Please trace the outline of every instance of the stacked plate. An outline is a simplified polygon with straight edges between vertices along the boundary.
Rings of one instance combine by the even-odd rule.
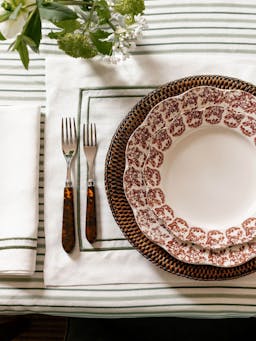
[[[241,80],[223,76],[206,75],[189,77],[165,84],[150,93],[135,105],[121,123],[113,137],[106,159],[105,170],[105,184],[107,196],[114,218],[127,239],[144,256],[156,265],[169,272],[194,279],[209,280],[220,280],[240,277],[256,271],[256,87]]]
[[[182,94],[165,99],[152,108],[141,125],[137,127],[129,139],[126,148],[125,156],[126,160],[123,181],[125,194],[134,214],[138,226],[145,236],[179,260],[193,264],[207,264],[222,267],[230,267],[240,265],[255,257],[256,251],[256,97],[242,90],[224,90],[209,86],[198,86],[190,89]]]

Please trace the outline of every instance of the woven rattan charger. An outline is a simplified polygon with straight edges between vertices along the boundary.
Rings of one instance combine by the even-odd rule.
[[[256,95],[256,86],[238,79],[228,77],[212,75],[203,75],[184,78],[163,85],[151,92],[136,104],[121,123],[113,136],[106,159],[105,168],[105,186],[108,199],[114,218],[127,239],[141,254],[153,263],[168,272],[178,275],[193,279],[204,280],[221,280],[237,278],[251,273],[256,270],[256,258],[236,267],[218,267],[207,265],[197,265],[185,263],[176,259],[160,247],[149,240],[141,231],[137,225],[131,208],[125,196],[123,188],[123,175],[125,167],[125,151],[128,140],[135,129],[142,123],[149,112],[157,103],[169,97],[178,95],[196,86],[214,86],[223,89],[240,89]]]

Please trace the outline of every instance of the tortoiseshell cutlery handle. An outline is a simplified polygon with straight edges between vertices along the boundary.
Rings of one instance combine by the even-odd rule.
[[[88,185],[87,190],[87,199],[86,218],[86,223],[85,227],[86,231],[85,230],[87,240],[91,243],[95,242],[97,235],[96,215],[95,193],[95,189],[94,185]]]
[[[68,253],[70,253],[73,249],[75,245],[75,224],[74,205],[74,201],[73,188],[71,187],[67,187],[67,185],[64,189],[64,196],[63,211],[63,215],[62,236],[62,243],[64,250]]]

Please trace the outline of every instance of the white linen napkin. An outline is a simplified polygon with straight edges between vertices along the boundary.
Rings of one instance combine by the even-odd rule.
[[[156,54],[154,55],[137,55],[116,66],[106,65],[91,61],[84,61],[72,59],[66,56],[59,58],[47,58],[46,65],[47,106],[45,161],[45,217],[46,251],[44,270],[44,280],[46,286],[66,286],[115,283],[167,283],[173,281],[176,276],[163,271],[147,260],[136,250],[132,249],[125,239],[113,218],[107,201],[104,186],[104,163],[109,144],[116,129],[131,107],[143,96],[161,84],[187,76],[205,74],[216,74],[240,78],[253,83],[256,79],[256,71],[255,56],[229,55],[200,55]],[[99,147],[96,159],[97,204],[98,205],[99,239],[93,247],[87,242],[84,233],[84,223],[86,192],[86,161],[81,148],[80,158],[76,160],[78,169],[74,169],[73,176],[75,183],[79,188],[80,198],[77,209],[79,222],[76,248],[72,254],[66,254],[61,245],[62,203],[63,188],[65,179],[65,163],[60,147],[61,133],[60,125],[61,116],[75,116],[80,124],[86,122],[87,117],[97,125]]]
[[[37,106],[0,106],[0,156],[1,160],[0,175],[0,186],[1,190],[0,203],[0,275],[32,275],[35,270],[36,251],[37,245],[38,213],[38,188],[39,174],[38,170],[39,162],[40,130],[40,108]]]

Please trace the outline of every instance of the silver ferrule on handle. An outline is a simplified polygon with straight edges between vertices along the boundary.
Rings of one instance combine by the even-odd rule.
[[[95,180],[91,178],[90,177],[87,181],[87,185],[90,187],[93,187],[95,184]]]
[[[71,171],[71,162],[68,162],[67,165],[67,169],[66,178],[65,185],[66,187],[70,187],[72,186]]]
[[[90,161],[92,162],[88,162],[88,175],[87,180],[88,178],[87,182],[88,186],[94,186],[95,182],[94,167],[94,160]]]

